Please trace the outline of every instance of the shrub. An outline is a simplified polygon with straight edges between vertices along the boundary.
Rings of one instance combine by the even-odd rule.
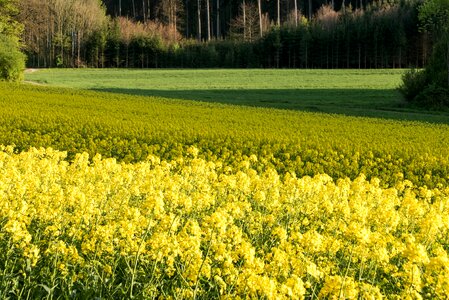
[[[417,70],[413,69],[407,72],[403,76],[403,82],[399,88],[399,90],[403,95],[407,101],[411,102],[424,107],[440,109],[445,107],[449,107],[449,90],[441,84],[441,80],[437,80],[440,76],[435,76],[434,70],[429,67],[425,70]]]
[[[435,46],[429,63],[424,70],[417,70],[413,69],[407,72],[403,76],[403,82],[399,88],[399,90],[403,95],[407,101],[412,102],[420,106],[431,108],[440,109],[445,107],[449,107],[449,88],[447,82],[447,68],[446,47],[445,43],[439,42]]]
[[[427,74],[425,70],[421,70],[411,69],[405,73],[402,77],[403,82],[399,88],[399,90],[403,95],[406,100],[413,103],[417,96],[425,89],[428,84]]]
[[[19,81],[23,80],[23,72],[25,68],[25,55],[20,52],[18,48],[17,43],[10,37],[0,34],[0,80],[15,81]]]
[[[415,101],[417,104],[433,108],[440,108],[449,107],[449,90],[438,85],[433,83],[429,85],[420,93],[416,96]]]

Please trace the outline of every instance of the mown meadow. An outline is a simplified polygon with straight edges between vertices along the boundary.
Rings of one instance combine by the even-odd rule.
[[[226,71],[230,79],[216,82],[218,70],[179,71],[167,70],[139,74],[129,71],[121,77],[113,69],[109,76],[99,70],[49,70],[28,74],[26,79],[63,87],[0,83],[0,144],[5,145],[0,152],[0,296],[4,298],[97,298],[235,299],[239,298],[296,299],[324,298],[335,299],[445,299],[449,293],[449,132],[445,113],[425,112],[403,105],[394,88],[400,78],[400,71],[374,71],[369,81],[358,71],[290,71],[266,71],[279,76],[256,72],[253,80],[235,71]],[[334,114],[306,111],[300,98],[317,88],[324,99],[320,111],[333,110]],[[250,95],[253,89],[274,103],[257,102],[258,94]],[[333,93],[341,88],[340,98],[326,99],[326,91]],[[238,94],[250,102],[230,105]],[[344,77],[359,78],[352,87]],[[277,98],[288,99],[287,107],[278,104]],[[188,80],[198,84],[187,89]],[[171,72],[178,72],[179,78],[172,78]],[[264,94],[263,90],[274,90],[273,94]],[[347,97],[355,101],[344,104]]]
[[[153,70],[117,69],[49,69],[27,74],[27,80],[46,85],[94,90],[133,95],[150,96],[239,105],[298,110],[316,112],[336,113],[355,116],[362,116],[449,123],[447,113],[442,115],[437,112],[425,112],[407,105],[396,89],[400,84],[404,70],[397,69],[381,70],[311,70],[235,69],[157,69]]]

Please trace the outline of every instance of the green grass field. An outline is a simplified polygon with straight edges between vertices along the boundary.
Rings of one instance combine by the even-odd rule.
[[[262,69],[248,70],[134,70],[112,69],[50,69],[27,74],[26,80],[52,86],[77,88],[126,94],[161,97],[263,107],[334,113],[356,116],[365,116],[396,119],[449,123],[449,115],[444,113],[424,111],[411,107],[404,102],[396,89],[400,83],[403,70],[266,70]]]

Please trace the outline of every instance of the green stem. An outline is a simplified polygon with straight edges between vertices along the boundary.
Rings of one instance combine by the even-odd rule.
[[[343,280],[341,285],[338,299],[342,299],[342,295],[344,287],[346,277],[347,277],[352,260],[354,245],[353,243],[352,246],[351,250],[348,264],[344,275]]]
[[[208,247],[206,251],[206,253],[199,269],[198,272],[196,281],[195,286],[193,297],[193,299],[196,299],[197,292],[198,290],[199,280],[201,275],[201,271],[204,264],[207,258],[211,247],[213,235],[213,231],[211,231],[211,235],[209,240]]]

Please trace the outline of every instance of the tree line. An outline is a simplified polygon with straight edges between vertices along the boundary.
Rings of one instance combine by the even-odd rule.
[[[30,67],[136,67],[140,68],[169,67],[232,67],[325,68],[377,68],[423,66],[429,57],[433,36],[418,31],[418,8],[421,0],[408,0],[384,2],[375,2],[364,0],[342,2],[335,0],[325,4],[317,0],[300,2],[283,0],[271,1],[252,0],[230,1],[193,0],[141,1],[57,0],[21,0],[18,18],[25,28],[22,38]]]
[[[300,12],[310,20],[323,5],[328,5],[337,12],[347,7],[363,10],[373,5],[391,5],[409,2],[409,0],[285,0],[103,0],[108,15],[115,17],[128,17],[143,22],[154,20],[173,25],[187,38],[196,38],[200,40],[209,40],[213,38],[224,38],[228,36],[233,23],[241,14],[242,6],[244,6],[243,14],[248,18],[257,18],[259,30],[263,32],[267,24],[280,25],[287,23],[300,23]]]

